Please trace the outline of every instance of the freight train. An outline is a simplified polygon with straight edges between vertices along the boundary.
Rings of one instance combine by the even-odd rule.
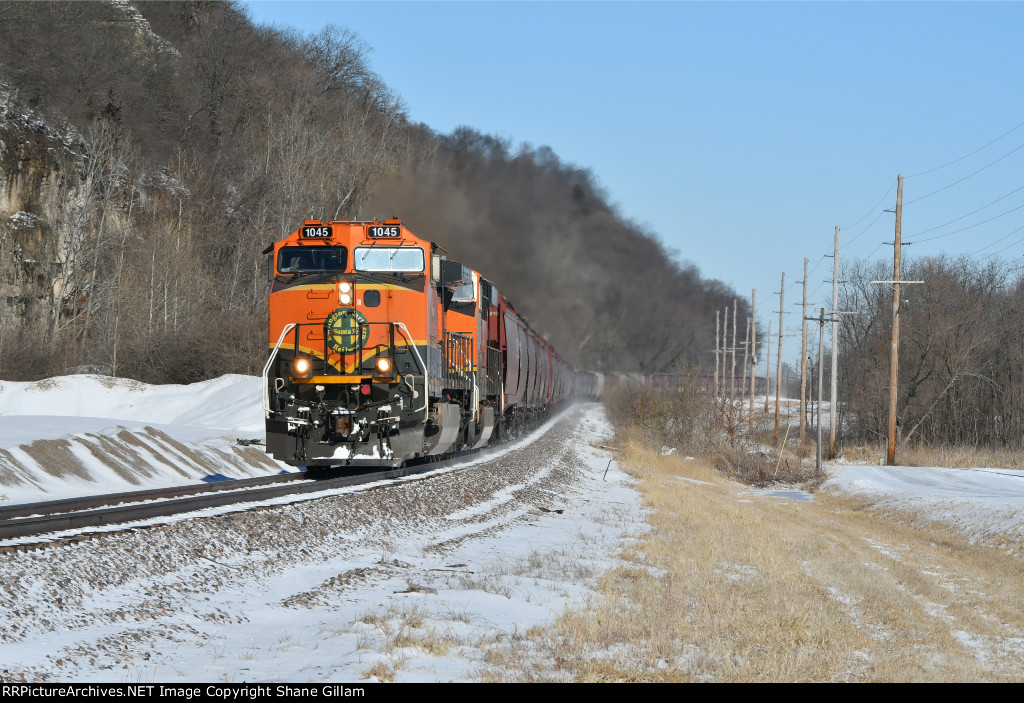
[[[411,460],[438,458],[520,436],[564,403],[580,395],[599,396],[600,377],[576,372],[478,271],[450,259],[445,249],[414,234],[401,220],[307,222],[263,252],[269,255],[269,356],[263,371],[267,452],[284,463],[311,468],[362,465],[400,466]]]

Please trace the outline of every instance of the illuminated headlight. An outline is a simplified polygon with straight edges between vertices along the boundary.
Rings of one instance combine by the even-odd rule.
[[[351,305],[353,300],[353,287],[351,283],[347,281],[338,283],[339,301],[341,305]]]
[[[375,368],[378,375],[390,375],[393,366],[392,361],[389,357],[383,356],[377,359],[375,363]]]
[[[295,360],[293,367],[296,377],[303,378],[309,377],[311,375],[312,365],[309,359],[304,358],[300,358]]]

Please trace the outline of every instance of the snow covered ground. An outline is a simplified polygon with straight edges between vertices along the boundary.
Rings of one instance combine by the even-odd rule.
[[[260,378],[232,375],[190,385],[153,386],[130,380],[88,375],[58,377],[31,383],[0,381],[0,504],[29,502],[174,485],[193,484],[210,475],[219,474],[233,478],[277,473],[288,468],[269,459],[261,447],[242,444],[238,440],[262,439],[264,432]]]
[[[597,404],[576,407],[494,456],[437,471],[445,476],[389,482],[387,489],[335,489],[330,496],[246,512],[226,510],[201,520],[154,521],[158,526],[34,551],[0,553],[0,679],[130,683],[220,681],[474,681],[490,647],[517,646],[531,626],[547,624],[570,603],[583,600],[629,539],[647,529],[638,496],[604,448],[610,431]],[[9,503],[196,480],[206,474],[244,475],[280,471],[282,467],[263,458],[246,466],[236,440],[258,437],[261,423],[259,379],[231,376],[193,385],[159,387],[92,376],[72,376],[32,384],[0,383],[0,489]],[[167,448],[187,464],[185,477],[157,456]],[[119,456],[118,463],[102,457],[105,450]]]
[[[1014,543],[1024,542],[1024,471],[987,468],[896,467],[834,464],[827,467],[829,478],[825,485],[826,490],[867,495],[877,498],[879,507],[893,507],[910,511],[925,518],[950,525],[975,540],[984,540],[1001,536],[1010,537]]]
[[[606,448],[610,431],[598,404],[577,406],[495,457],[437,471],[446,475],[390,482],[387,488],[338,489],[327,496],[245,512],[229,509],[200,520],[178,520],[139,530],[33,551],[0,554],[0,680],[105,682],[290,681],[476,681],[491,648],[530,646],[523,634],[591,595],[598,575],[617,564],[615,554],[648,527],[639,497]],[[35,383],[0,382],[0,505],[195,481],[214,474],[236,477],[284,471],[257,447],[238,442],[262,437],[259,379],[232,375],[188,386],[155,386],[95,376],[68,376]],[[831,465],[826,490],[881,495],[886,503],[922,510],[979,537],[1023,531],[1024,472],[1014,471]]]

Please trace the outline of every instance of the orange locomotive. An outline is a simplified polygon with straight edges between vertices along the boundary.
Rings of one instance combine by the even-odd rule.
[[[518,315],[492,284],[471,268],[448,260],[445,250],[414,235],[400,220],[377,222],[308,222],[268,249],[272,281],[269,303],[269,358],[263,372],[268,452],[283,462],[308,467],[368,464],[399,466],[410,459],[447,455],[517,435],[574,394],[576,373]]]

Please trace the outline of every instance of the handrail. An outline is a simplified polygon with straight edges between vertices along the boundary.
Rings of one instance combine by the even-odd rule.
[[[386,323],[367,323],[369,324],[391,324],[400,329],[403,335],[408,342],[408,346],[412,351],[418,366],[424,377],[424,407],[414,409],[414,412],[424,411],[426,417],[429,406],[429,372],[412,338],[411,334],[405,324],[400,322]],[[264,367],[262,374],[263,386],[263,406],[265,417],[269,417],[270,412],[269,397],[269,382],[268,373],[287,334],[293,329],[299,326],[299,323],[287,323],[284,328]]]
[[[426,421],[427,411],[429,404],[429,373],[408,330],[403,322],[394,322],[393,324],[401,330],[414,354],[418,364],[424,376],[424,407],[413,411],[417,412],[424,409],[425,414],[424,421]]]
[[[278,341],[270,355],[265,365],[262,373],[263,387],[263,408],[265,412],[265,418],[268,418],[270,414],[269,399],[268,372],[274,360],[285,337],[291,330],[297,326],[297,323],[288,323],[285,326]]]
[[[444,361],[444,383],[446,387],[467,391],[471,390],[475,368],[474,358],[473,339],[470,335],[445,330],[443,347]]]

